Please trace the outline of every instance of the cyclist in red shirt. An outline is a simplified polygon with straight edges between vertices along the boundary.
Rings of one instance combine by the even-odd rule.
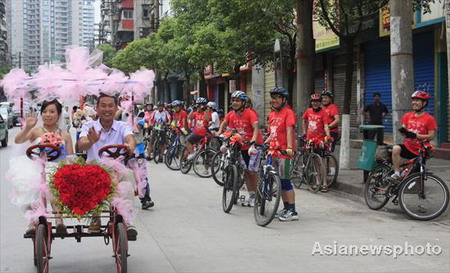
[[[306,139],[311,140],[316,144],[318,144],[324,140],[325,136],[329,139],[331,139],[329,124],[331,123],[331,119],[325,111],[321,106],[321,95],[316,93],[311,95],[310,99],[312,107],[308,109],[304,113],[302,122],[304,135],[306,133]]]
[[[207,134],[209,121],[211,120],[211,113],[206,111],[206,105],[208,101],[204,97],[199,97],[196,101],[197,107],[197,111],[194,111],[189,114],[189,118],[191,119],[191,126],[193,127],[193,131],[186,139],[186,147],[189,153],[187,160],[191,160],[195,157],[195,153],[193,151],[193,144],[197,143]]]
[[[269,136],[266,142],[269,143],[274,141],[278,143],[280,149],[285,150],[288,155],[273,154],[273,164],[279,175],[281,180],[282,197],[284,208],[277,213],[279,221],[295,221],[299,219],[298,213],[296,212],[295,205],[295,192],[290,177],[290,171],[291,161],[295,148],[295,130],[296,118],[295,114],[291,108],[287,103],[288,95],[288,90],[282,87],[275,87],[270,90],[271,102],[271,111],[268,118],[268,126]]]
[[[426,91],[415,91],[412,95],[412,107],[414,111],[407,113],[402,117],[401,122],[403,127],[398,130],[405,136],[402,144],[393,146],[393,150],[392,157],[394,173],[391,177],[396,180],[401,180],[400,169],[400,158],[412,159],[418,156],[420,148],[420,141],[424,141],[428,142],[434,139],[437,126],[436,119],[424,110],[428,103],[430,96]]]
[[[215,135],[220,135],[227,127],[234,130],[241,135],[244,141],[252,143],[263,144],[263,138],[258,126],[258,116],[256,112],[246,107],[246,102],[248,101],[248,97],[245,92],[237,90],[231,94],[231,99],[233,110],[228,113],[221,124],[219,130]],[[260,151],[253,146],[242,145],[241,150],[241,160],[245,169],[246,184],[249,194],[249,198],[244,201],[241,205],[250,207],[254,206],[256,189],[258,180],[258,171],[260,159]]]
[[[340,120],[339,112],[339,108],[334,104],[332,103],[333,101],[333,94],[331,91],[325,90],[321,92],[322,98],[322,109],[325,110],[331,121],[329,125],[330,133],[331,137],[333,138],[332,147],[332,151],[334,151],[335,146],[336,142],[339,138],[339,128],[338,128]]]
[[[183,109],[183,104],[182,102],[178,100],[174,100],[171,104],[174,110],[173,119],[174,125],[177,130],[176,131],[177,134],[180,134],[180,140],[182,144],[186,144],[186,137],[185,137],[188,133],[188,126],[187,119],[188,115],[186,110]]]

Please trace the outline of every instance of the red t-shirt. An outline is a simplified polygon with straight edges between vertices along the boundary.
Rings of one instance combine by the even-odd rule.
[[[334,104],[330,104],[326,106],[322,106],[322,110],[323,108],[328,116],[329,116],[330,120],[330,124],[334,122],[335,120],[335,115],[339,115],[339,108]],[[339,133],[339,131],[338,127],[335,127],[330,129],[330,132],[337,133]]]
[[[183,119],[187,119],[188,114],[187,114],[186,110],[182,110],[179,112],[175,112],[173,115],[174,121],[175,119],[175,124],[177,128],[182,129],[184,125],[183,120]],[[186,130],[189,128],[183,128]]]
[[[207,134],[208,121],[205,118],[205,112],[194,112],[192,116],[192,121],[194,122],[193,126],[194,128],[193,132],[194,134],[199,136],[203,136]],[[211,120],[211,113],[208,112],[207,114]]]
[[[406,129],[417,134],[427,134],[431,131],[435,131],[437,129],[437,125],[436,121],[433,116],[426,112],[420,116],[415,116],[415,112],[406,113],[402,118],[401,122]],[[419,154],[420,146],[420,142],[416,139],[405,138],[403,142],[406,148],[411,152],[417,155]]]
[[[302,119],[308,122],[307,134],[306,138],[309,140],[313,140],[315,141],[319,140],[323,140],[326,134],[325,132],[324,125],[326,124],[330,124],[331,120],[327,113],[326,113],[324,109],[319,110],[321,111],[316,112],[311,108],[309,108],[304,114]]]
[[[272,110],[269,114],[268,120],[268,124],[269,136],[272,140],[277,141],[281,149],[283,150],[287,149],[287,127],[293,126],[294,129],[292,133],[292,149],[295,150],[296,148],[295,133],[296,117],[293,111],[290,106],[286,106],[279,111]],[[274,157],[281,158],[288,158],[285,156],[274,154]]]
[[[256,112],[250,109],[245,108],[241,115],[236,114],[234,110],[229,112],[226,116],[224,120],[228,122],[228,127],[237,131],[237,133],[241,135],[245,141],[250,142],[253,136],[253,129],[252,125],[258,122],[258,116]],[[263,144],[263,140],[261,132],[260,132],[256,140],[256,144]],[[249,149],[249,145],[243,145],[241,150],[245,150]]]

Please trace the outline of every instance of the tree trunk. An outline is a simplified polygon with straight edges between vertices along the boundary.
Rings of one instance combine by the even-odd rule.
[[[185,77],[186,79],[186,80],[183,85],[183,95],[182,97],[186,104],[187,103],[188,103],[190,96],[190,74],[186,73]]]
[[[206,79],[205,79],[203,71],[201,71],[200,74],[200,81],[198,93],[200,97],[201,94],[207,94],[207,88]],[[206,98],[206,95],[205,96]]]
[[[312,28],[312,0],[297,0],[297,50],[296,54],[297,62],[297,82],[296,111],[298,114],[298,119],[299,121],[309,106],[309,96],[313,88],[313,73],[314,69],[313,60],[315,52]],[[297,126],[298,133],[301,133],[301,126]]]
[[[349,38],[344,41],[344,43],[346,51],[346,59],[345,76],[344,97],[344,101],[342,113],[345,114],[350,114],[350,110],[352,95],[352,83],[354,67],[354,38]]]

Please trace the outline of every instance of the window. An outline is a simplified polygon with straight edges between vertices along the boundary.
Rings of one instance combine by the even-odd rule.
[[[123,10],[123,11],[122,15],[123,19],[133,19],[133,11],[131,10]]]

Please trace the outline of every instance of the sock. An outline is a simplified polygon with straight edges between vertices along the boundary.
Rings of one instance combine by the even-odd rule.
[[[283,202],[284,206],[285,207],[283,208],[287,210],[289,205],[288,202]]]
[[[297,212],[295,210],[295,204],[288,204],[288,208],[287,209],[293,212]]]
[[[398,176],[400,176],[400,172],[399,171],[395,171],[395,174]]]

